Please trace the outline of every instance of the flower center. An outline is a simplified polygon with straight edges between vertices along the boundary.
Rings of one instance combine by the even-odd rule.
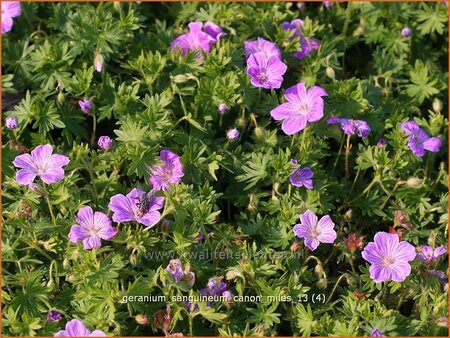
[[[162,173],[163,171],[163,177],[167,180],[169,180],[172,176],[172,170],[168,168],[163,168]]]
[[[46,167],[44,164],[38,164],[37,167],[37,175],[39,175],[39,176],[44,174],[45,173],[47,168]]]
[[[395,262],[395,259],[393,257],[389,256],[384,256],[386,257],[383,257],[382,261],[382,265],[386,267],[387,267],[391,265]]]
[[[307,115],[308,111],[309,113],[310,108],[308,102],[302,102],[299,107],[299,111],[301,115]]]
[[[267,79],[267,75],[263,72],[259,73],[261,74],[258,74],[256,78],[257,78],[260,83],[264,83]]]
[[[317,238],[320,234],[320,233],[316,227],[312,229],[311,229],[309,233],[309,237],[312,239],[317,239]]]
[[[93,224],[89,226],[88,231],[89,235],[92,236],[96,236],[98,232],[100,229],[98,228]]]

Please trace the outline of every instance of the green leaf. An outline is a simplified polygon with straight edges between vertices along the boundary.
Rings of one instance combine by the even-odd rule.
[[[407,95],[415,99],[421,104],[425,99],[430,97],[436,94],[440,91],[435,87],[438,81],[430,79],[429,74],[429,70],[427,66],[420,60],[416,60],[414,69],[409,72],[410,76],[410,79],[413,84],[406,85],[406,91]]]

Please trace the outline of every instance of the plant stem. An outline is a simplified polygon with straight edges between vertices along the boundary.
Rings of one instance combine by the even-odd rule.
[[[308,128],[307,126],[303,131],[301,140],[300,149],[300,150],[304,150],[305,145],[305,141]]]
[[[345,277],[348,278],[346,273],[345,273],[341,275],[336,282],[326,302],[326,304],[330,301],[337,287],[337,286],[341,280],[342,279]]]
[[[98,205],[99,200],[98,197],[98,193],[96,188],[94,175],[93,170],[93,165],[91,161],[90,164],[86,167],[88,172],[90,176],[92,188],[93,196],[94,196],[94,200],[96,204],[97,207]]]
[[[385,209],[384,208],[386,205],[388,201],[391,197],[395,191],[398,187],[399,185],[399,181],[397,181],[394,187],[389,193],[380,207],[381,209]]]
[[[51,217],[53,225],[56,225],[55,217],[53,211],[50,201],[48,192],[46,187],[46,183],[43,181],[42,180],[43,187],[44,193],[45,191],[45,196],[47,203],[48,207]]]
[[[94,114],[92,114],[93,124],[93,132],[91,138],[91,146],[94,146],[95,142],[96,134],[96,128],[97,122],[96,115]]]
[[[341,141],[340,147],[335,161],[333,167],[333,171],[334,171],[337,165],[338,161],[339,158],[343,148],[344,140],[344,136],[343,134]]]
[[[352,5],[352,4],[350,1],[347,6],[346,13],[346,15],[343,28],[342,34],[345,36],[346,36],[347,32],[351,17]]]
[[[345,181],[347,181],[349,173],[349,158],[351,146],[350,144],[350,140],[351,134],[348,134],[346,139],[345,156]]]
[[[189,324],[189,336],[193,336],[193,319],[191,315],[189,314],[188,318]],[[192,304],[191,306],[193,306]]]
[[[352,185],[350,192],[350,194],[352,193],[358,179],[361,169],[359,167],[358,169]]]

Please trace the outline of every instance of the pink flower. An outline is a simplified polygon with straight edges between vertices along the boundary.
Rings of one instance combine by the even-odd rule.
[[[108,207],[114,213],[112,217],[114,222],[122,222],[135,221],[149,227],[151,227],[158,223],[161,217],[159,210],[164,206],[164,197],[160,197],[156,196],[151,193],[147,193],[140,189],[136,188],[126,195],[119,194],[112,196]]]
[[[439,152],[442,142],[438,137],[431,137],[414,121],[408,121],[400,124],[402,131],[407,135],[409,135],[408,146],[414,155],[418,157],[423,157],[425,154],[425,150],[432,152]]]
[[[281,104],[270,112],[271,116],[278,121],[282,121],[282,125],[281,127],[285,134],[290,135],[296,134],[305,128],[308,122],[315,122],[319,120],[323,117],[324,109],[324,101],[321,97],[329,95],[322,87],[314,86],[306,91],[305,83],[302,82],[287,89],[284,95],[288,102]]]
[[[290,183],[293,185],[297,187],[301,187],[303,186],[308,189],[313,189],[313,185],[312,178],[314,174],[312,170],[308,167],[304,167],[304,168],[299,167],[292,172],[290,176]]]
[[[203,22],[192,22],[188,24],[189,32],[181,35],[176,38],[172,41],[171,46],[172,51],[181,50],[183,57],[187,52],[188,50],[193,51],[203,50],[205,53],[209,53],[211,49],[211,46],[215,44],[219,39],[225,35],[220,27],[208,21],[205,25],[205,30],[203,31]]]
[[[418,253],[418,256],[423,262],[428,263],[436,262],[439,258],[441,256],[447,253],[447,249],[443,246],[437,247],[439,248],[434,249],[430,246],[423,246],[419,249],[422,251]]]
[[[21,12],[21,6],[19,1],[2,1],[1,4],[1,17],[2,33],[4,33],[8,32],[12,29],[13,23],[13,18],[20,16]]]
[[[399,282],[403,282],[411,272],[411,267],[408,262],[413,260],[416,256],[415,248],[409,243],[405,241],[399,241],[399,236],[396,234],[392,234],[384,232],[377,232],[374,237],[374,242],[368,243],[362,252],[362,257],[371,264],[369,269],[370,277],[375,283],[392,280]]]
[[[160,159],[164,164],[148,168],[151,174],[150,181],[154,190],[161,190],[170,191],[170,184],[175,185],[180,183],[181,179],[184,175],[183,170],[183,166],[180,161],[180,157],[175,153],[169,150],[162,150],[160,153]]]
[[[88,328],[86,327],[84,323],[79,320],[75,319],[73,319],[66,324],[65,330],[61,330],[56,333],[55,337],[95,337],[106,336],[106,335],[103,331],[97,330],[90,332]]]
[[[334,243],[337,237],[337,234],[333,228],[335,224],[331,219],[329,215],[324,215],[318,222],[318,217],[310,210],[308,210],[300,216],[301,223],[294,226],[293,230],[296,236],[300,238],[304,238],[306,247],[307,246],[312,252],[318,247],[320,243]]]
[[[252,54],[259,53],[263,53],[266,59],[268,59],[274,56],[281,60],[281,52],[277,45],[274,43],[259,37],[258,36],[257,40],[251,41],[244,41],[244,50],[248,59]]]
[[[47,184],[54,183],[63,179],[64,177],[64,170],[61,168],[71,162],[67,156],[56,154],[52,154],[54,148],[49,144],[37,146],[30,154],[24,154],[17,156],[13,162],[14,166],[21,169],[16,174],[16,181],[22,185],[28,185],[33,182],[37,175]]]
[[[251,54],[247,61],[247,73],[251,78],[251,82],[253,86],[257,87],[261,87],[267,89],[273,88],[277,89],[280,88],[283,81],[283,76],[287,69],[287,66],[276,56],[272,56],[267,58],[262,52]]]
[[[108,240],[116,235],[117,231],[112,226],[111,221],[105,213],[101,212],[93,212],[92,208],[88,206],[80,208],[77,214],[77,224],[72,225],[68,236],[70,241],[74,243],[79,241],[83,241],[83,247],[86,249],[91,249],[101,247],[101,239]]]

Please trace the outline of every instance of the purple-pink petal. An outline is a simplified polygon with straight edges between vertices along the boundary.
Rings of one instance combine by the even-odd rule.
[[[101,241],[99,237],[95,236],[92,236],[88,237],[83,240],[83,248],[87,250],[96,248],[101,247]]]
[[[87,229],[77,224],[73,224],[75,225],[72,225],[68,236],[69,240],[73,243],[77,243],[79,241],[83,240],[89,236]]]
[[[299,167],[291,173],[290,178],[290,183],[295,186],[300,187],[304,186],[309,189],[313,188],[312,178],[314,174],[310,168],[306,167],[303,168]]]
[[[307,210],[306,212],[301,215],[300,216],[300,220],[302,224],[309,228],[313,228],[317,224],[318,220],[318,218],[311,210]]]
[[[442,144],[442,142],[439,138],[435,137],[432,137],[427,140],[423,142],[423,148],[432,152],[437,152],[439,151]]]
[[[135,216],[133,210],[134,205],[131,199],[121,194],[118,194],[111,197],[108,207],[113,213],[112,218],[114,222],[118,222],[135,221]]]
[[[244,48],[247,59],[251,55],[259,52],[263,53],[266,58],[270,58],[270,57],[274,56],[281,59],[281,52],[276,44],[262,38],[258,37],[257,40],[251,41],[244,41]]]
[[[28,169],[20,169],[16,174],[16,179],[19,184],[24,185],[28,185],[32,183],[36,177],[36,172]]]
[[[148,227],[154,226],[157,222],[158,223],[161,217],[160,213],[157,211],[151,211],[147,213],[141,218],[137,219],[138,222]]]

